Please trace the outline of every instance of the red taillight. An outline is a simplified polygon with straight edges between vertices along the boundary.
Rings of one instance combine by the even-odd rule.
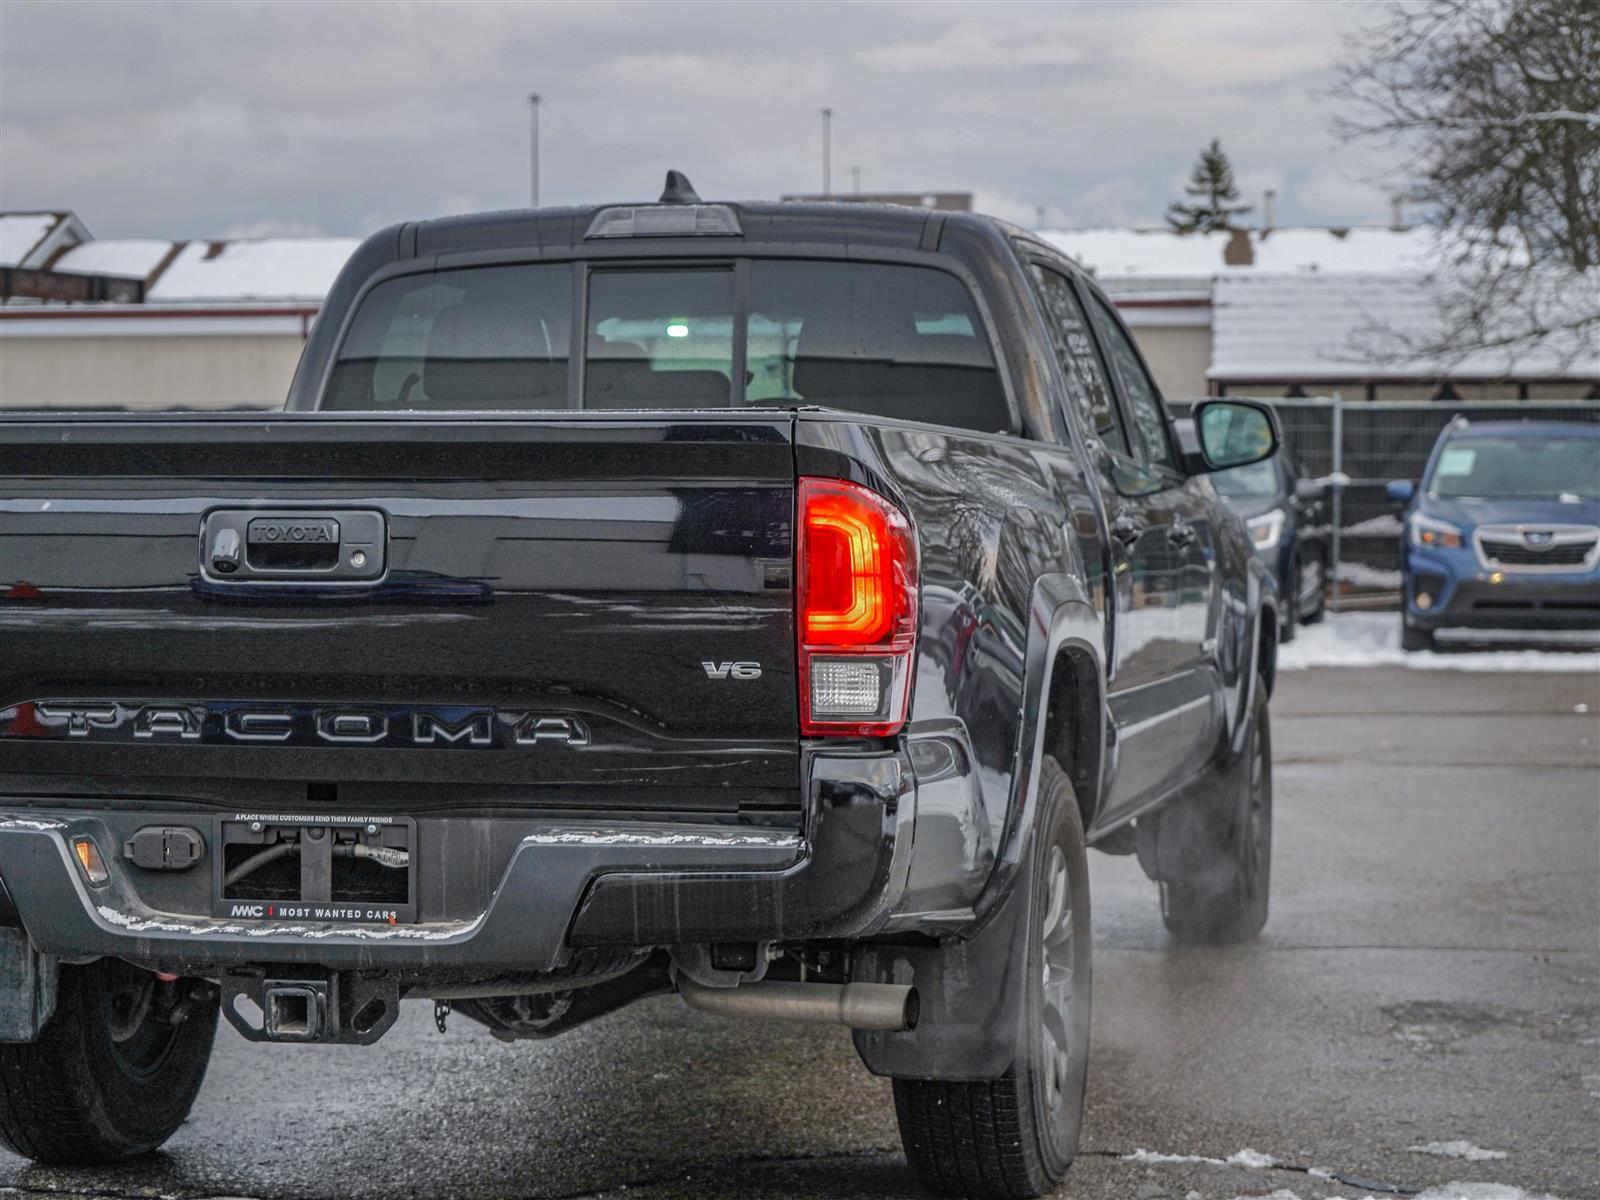
[[[798,615],[802,734],[811,735],[890,735],[898,732],[905,721],[917,627],[917,544],[907,517],[885,498],[859,485],[836,479],[803,478],[798,487]]]

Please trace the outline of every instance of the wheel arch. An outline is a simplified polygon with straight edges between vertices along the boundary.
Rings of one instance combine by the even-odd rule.
[[[1228,712],[1227,745],[1229,753],[1236,754],[1241,750],[1256,690],[1264,683],[1269,698],[1275,685],[1278,656],[1278,615],[1280,602],[1274,578],[1260,560],[1253,558],[1248,563],[1244,605],[1237,615],[1232,644],[1238,649],[1232,659],[1245,669],[1235,683],[1236,695],[1232,711]]]
[[[1089,830],[1098,811],[1105,791],[1103,771],[1106,721],[1104,673],[1100,663],[1083,643],[1074,639],[1059,646],[1051,665],[1044,707],[1043,752],[1055,758],[1072,782],[1084,830]]]

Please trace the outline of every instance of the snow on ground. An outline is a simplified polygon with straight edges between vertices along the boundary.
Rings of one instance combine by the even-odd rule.
[[[1321,1168],[1306,1168],[1282,1163],[1273,1157],[1247,1147],[1225,1158],[1190,1154],[1171,1154],[1140,1148],[1122,1156],[1119,1161],[1147,1165],[1178,1164],[1202,1164],[1223,1167],[1230,1166],[1254,1169],[1277,1169],[1304,1174],[1314,1179],[1338,1182],[1358,1190],[1379,1185],[1359,1184],[1351,1177],[1341,1177]],[[1432,1186],[1414,1194],[1409,1200],[1558,1200],[1549,1194],[1529,1192],[1513,1185],[1472,1181],[1454,1181],[1447,1184]],[[1483,1149],[1464,1139],[1407,1147],[1413,1152],[1478,1161],[1506,1159],[1506,1152]],[[1312,1192],[1304,1197],[1289,1189],[1281,1188],[1268,1192],[1254,1191],[1237,1196],[1233,1200],[1342,1200],[1337,1196],[1320,1196]],[[1201,1193],[1190,1191],[1185,1200],[1200,1200]],[[1378,1200],[1368,1193],[1362,1200]]]
[[[1342,532],[1345,536],[1399,536],[1403,530],[1403,523],[1397,514],[1383,513],[1343,527]]]
[[[1207,1156],[1161,1153],[1141,1148],[1130,1154],[1122,1156],[1122,1161],[1146,1164],[1208,1164],[1222,1166],[1230,1165],[1256,1169],[1265,1169],[1278,1165],[1275,1158],[1249,1148],[1242,1149],[1225,1159]]]
[[[1360,562],[1345,560],[1338,564],[1333,575],[1336,579],[1353,585],[1358,588],[1381,590],[1399,590],[1402,580],[1401,572],[1397,569],[1375,568]]]
[[[1450,1140],[1452,1141],[1434,1142],[1406,1147],[1409,1152],[1476,1161],[1500,1160],[1508,1157],[1506,1152],[1481,1148],[1466,1140]]]
[[[1531,1193],[1517,1186],[1482,1182],[1453,1182],[1428,1188],[1409,1199],[1411,1200],[1556,1200],[1556,1198],[1542,1193]],[[1278,1189],[1267,1194],[1255,1193],[1238,1196],[1234,1200],[1302,1200],[1304,1199],[1290,1189]],[[1376,1200],[1370,1194],[1362,1200]],[[1313,1200],[1318,1198],[1308,1196],[1303,1200]],[[1332,1196],[1325,1200],[1338,1200]]]
[[[1295,641],[1279,649],[1278,666],[1281,671],[1330,666],[1401,666],[1412,669],[1482,672],[1528,671],[1600,674],[1600,653],[1529,650],[1404,653],[1400,648],[1400,619],[1398,613],[1330,613],[1321,624],[1299,628]]]

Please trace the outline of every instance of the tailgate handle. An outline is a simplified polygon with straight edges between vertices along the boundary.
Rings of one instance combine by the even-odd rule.
[[[385,514],[369,510],[215,510],[205,517],[201,532],[202,573],[218,581],[365,581],[381,577],[385,571],[387,534]]]

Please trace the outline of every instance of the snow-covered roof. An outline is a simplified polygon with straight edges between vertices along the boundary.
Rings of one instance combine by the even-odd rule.
[[[1512,355],[1503,350],[1479,351],[1462,360],[1414,359],[1378,362],[1370,347],[1384,336],[1425,338],[1438,320],[1438,286],[1420,273],[1231,273],[1219,275],[1213,284],[1211,379],[1229,382],[1260,382],[1417,379],[1600,378],[1600,352],[1591,344],[1575,357],[1550,344]]]
[[[1285,228],[1252,235],[1255,270],[1266,272],[1416,272],[1426,270],[1438,261],[1437,234],[1431,229],[1422,227],[1400,230],[1378,227],[1361,227],[1344,230]],[[1229,271],[1245,271],[1253,268],[1237,267]]]
[[[147,279],[151,273],[173,249],[175,242],[152,239],[107,239],[84,242],[67,250],[52,263],[53,270]]]
[[[1222,233],[1178,237],[1166,231],[1103,228],[1041,232],[1041,237],[1100,276],[1138,275],[1187,276],[1210,276],[1223,268],[1223,249],[1230,236]]]
[[[299,300],[322,301],[341,268],[360,243],[354,238],[270,238],[224,242],[189,242],[151,287],[146,297],[150,303],[255,300]]]
[[[66,219],[66,214],[50,212],[0,214],[0,266],[36,266],[29,259],[43,244],[51,233]]]
[[[1120,276],[1199,277],[1248,272],[1357,271],[1376,272],[1424,270],[1430,262],[1434,233],[1424,228],[1398,230],[1381,227],[1360,227],[1344,229],[1282,227],[1266,231],[1256,229],[1241,231],[1251,245],[1251,264],[1229,266],[1223,258],[1233,233],[1178,234],[1166,229],[1093,229],[1046,231],[1041,236],[1095,272],[1106,284]]]

